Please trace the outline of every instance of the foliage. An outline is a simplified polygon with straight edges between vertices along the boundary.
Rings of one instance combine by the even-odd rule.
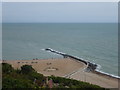
[[[14,71],[13,67],[9,64],[6,63],[2,63],[3,68],[2,66],[2,72],[5,73],[9,73]]]
[[[31,84],[29,80],[20,79],[18,78],[14,78],[10,76],[6,76],[8,77],[4,77],[3,80],[3,88],[27,88],[29,87],[33,88],[35,86]]]
[[[23,74],[27,74],[35,71],[32,67],[31,65],[24,65],[21,67],[21,71]]]
[[[30,89],[28,88],[36,89],[43,88],[47,89],[48,88],[48,84],[46,82],[46,78],[48,77],[46,77],[41,74],[36,72],[32,67],[33,66],[27,65],[23,65],[21,68],[21,70],[17,69],[18,70],[12,69],[14,68],[10,65],[6,63],[2,63],[2,68],[3,72],[2,79],[2,88],[3,90],[6,89],[13,88],[11,89],[16,88],[20,88],[24,89],[22,88]],[[104,90],[104,88],[102,88],[96,85],[94,85],[84,82],[71,79],[69,79],[61,77],[50,76],[49,75],[48,80],[52,79],[53,83],[53,88],[55,89],[68,88],[72,88],[69,90],[79,88],[82,88],[82,90],[85,90],[89,88],[92,90],[97,90],[95,89],[99,90],[99,89],[101,90],[102,89]]]
[[[103,90],[106,88],[102,88],[99,86],[87,83],[87,82],[78,81],[73,79],[69,79],[61,77],[50,76],[49,78],[53,78],[52,79],[54,83],[60,83],[58,84],[62,87],[68,86],[66,87],[75,88],[83,88],[81,89],[86,88],[84,89],[89,88],[91,89],[89,90],[94,90],[95,87],[97,90],[101,89],[100,90],[102,89]]]

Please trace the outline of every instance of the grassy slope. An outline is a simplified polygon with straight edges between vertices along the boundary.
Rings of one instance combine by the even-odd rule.
[[[54,89],[57,88],[80,88],[85,89],[89,88],[97,90],[102,89],[104,90],[104,88],[102,88],[96,85],[91,84],[84,82],[71,79],[67,79],[65,78],[52,76],[46,77],[41,74],[37,73],[32,67],[33,66],[25,65],[21,67],[21,70],[16,70],[10,65],[6,63],[2,63],[2,89],[9,88],[32,88],[36,89],[41,88],[49,88],[49,86],[46,82],[46,78],[47,78],[49,79],[47,80],[52,79],[53,83],[53,87]]]

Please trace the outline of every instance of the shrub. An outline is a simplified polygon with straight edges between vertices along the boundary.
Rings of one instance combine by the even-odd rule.
[[[21,68],[21,70],[14,70],[11,65],[10,65],[6,63],[2,63],[3,67],[2,70],[3,68],[2,83],[2,89],[4,89],[8,88],[6,89],[13,88],[11,89],[16,88],[24,88],[26,89],[33,88],[31,89],[35,88],[33,89],[43,88],[47,89],[48,87],[48,85],[46,83],[46,77],[41,74],[36,72],[32,67],[31,65],[23,65]],[[49,76],[48,79],[48,80],[52,79],[53,81],[53,85],[54,89],[58,89],[65,88],[75,89],[75,90],[77,89],[88,90],[86,89],[95,90],[106,90],[103,88],[99,87],[99,86],[84,82],[75,80],[73,79],[69,79],[61,77],[57,77],[52,75],[53,76]]]
[[[9,64],[5,63],[2,63],[2,72],[5,73],[10,73],[14,71],[13,67]]]
[[[35,72],[35,71],[32,67],[31,65],[24,65],[21,67],[21,71],[23,74],[27,74],[31,72]]]
[[[27,80],[17,78],[17,79],[10,76],[7,76],[3,78],[3,83],[2,88],[5,88],[3,89],[7,88],[11,89],[9,88],[29,88],[27,87],[32,88],[33,88],[33,85],[29,82],[31,81]]]

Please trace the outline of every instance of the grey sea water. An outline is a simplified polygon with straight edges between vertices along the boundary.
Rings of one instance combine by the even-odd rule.
[[[72,55],[77,56],[84,59],[95,63],[100,65],[101,66],[100,70],[107,73],[115,75],[118,75],[118,27],[116,23],[90,23],[92,24],[86,23],[4,23],[2,27],[3,38],[2,39],[3,51],[2,49],[3,55],[2,53],[3,57],[1,57],[5,60],[20,60],[18,59],[29,60],[35,58],[41,59],[56,58],[62,58],[61,56],[51,53],[42,50],[42,49],[47,48],[51,48],[55,50],[59,51]]]

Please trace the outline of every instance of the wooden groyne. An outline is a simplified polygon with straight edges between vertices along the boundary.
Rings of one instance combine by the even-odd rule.
[[[78,57],[77,57],[70,55],[69,55],[65,53],[59,52],[50,48],[47,48],[44,50],[49,51],[55,53],[59,55],[61,55],[65,58],[69,58],[77,60],[82,62],[86,64],[87,66],[88,64],[87,70],[90,71],[94,71],[97,67],[97,65],[87,61],[83,60]]]

